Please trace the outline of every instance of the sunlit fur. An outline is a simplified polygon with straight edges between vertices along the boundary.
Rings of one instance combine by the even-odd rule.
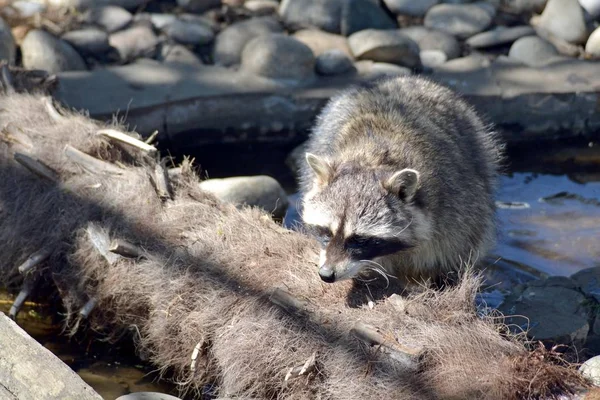
[[[494,132],[486,125],[469,105],[450,90],[425,79],[416,77],[387,78],[368,86],[348,89],[330,101],[320,115],[306,146],[310,164],[303,158],[300,167],[300,183],[303,196],[302,219],[306,225],[327,227],[338,240],[325,246],[321,262],[335,268],[336,280],[352,278],[375,262],[386,272],[401,278],[433,278],[461,265],[461,261],[483,257],[493,243],[495,235],[494,211],[494,191],[502,150]],[[398,240],[412,248],[368,260],[354,260],[344,249],[346,239],[356,234]],[[404,169],[413,169],[417,179],[414,197],[404,199],[396,193],[406,182],[391,187],[385,184],[393,175]]]

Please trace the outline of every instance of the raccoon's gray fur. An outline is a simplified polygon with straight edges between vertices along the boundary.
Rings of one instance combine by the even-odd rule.
[[[369,86],[348,89],[330,101],[321,113],[306,146],[306,158],[300,166],[300,183],[303,202],[301,213],[305,226],[315,233],[323,244],[319,274],[327,282],[351,278],[368,269],[374,269],[401,278],[437,278],[469,261],[484,256],[495,240],[495,218],[494,191],[503,149],[491,127],[485,124],[468,104],[449,89],[420,77],[401,77],[382,80]]]

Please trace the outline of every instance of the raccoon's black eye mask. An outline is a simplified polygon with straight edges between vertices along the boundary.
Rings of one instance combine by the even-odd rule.
[[[353,258],[371,259],[372,258],[383,256],[410,249],[413,246],[403,241],[396,239],[387,239],[370,236],[353,235],[347,239],[344,244],[345,249],[350,253]]]

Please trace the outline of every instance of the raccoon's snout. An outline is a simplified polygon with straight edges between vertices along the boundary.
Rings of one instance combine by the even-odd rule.
[[[335,280],[335,271],[332,267],[327,265],[324,265],[320,267],[319,271],[319,275],[323,281],[329,283],[333,283]]]

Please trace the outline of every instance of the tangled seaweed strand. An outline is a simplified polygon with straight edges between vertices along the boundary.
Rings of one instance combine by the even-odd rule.
[[[152,146],[144,146],[135,132],[122,137],[123,126],[105,126],[84,116],[56,108],[49,99],[34,94],[16,93],[0,96],[0,262],[2,285],[27,288],[23,295],[39,293],[43,288],[57,291],[67,312],[66,325],[72,332],[87,326],[112,338],[132,333],[139,351],[181,385],[182,392],[201,389],[211,383],[217,398],[264,399],[479,399],[564,398],[589,386],[575,370],[537,352],[529,352],[523,342],[502,333],[495,318],[478,316],[473,301],[481,279],[468,272],[456,287],[440,292],[426,289],[419,295],[382,297],[369,305],[361,304],[366,294],[349,281],[333,285],[322,283],[315,271],[317,243],[302,234],[281,228],[263,211],[224,204],[199,189],[198,178],[188,161],[182,163],[179,174],[168,174]]]

